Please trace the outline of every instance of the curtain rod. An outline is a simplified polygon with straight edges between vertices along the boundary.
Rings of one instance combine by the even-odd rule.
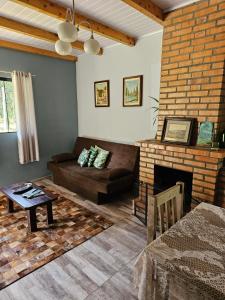
[[[1,70],[0,69],[0,73],[2,73],[11,74],[12,72]],[[31,73],[32,77],[36,77],[37,76],[32,74]]]

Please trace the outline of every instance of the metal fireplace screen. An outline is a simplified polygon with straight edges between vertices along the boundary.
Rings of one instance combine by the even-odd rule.
[[[147,207],[148,203],[147,198],[148,200],[148,195],[152,195],[154,194],[154,190],[153,186],[145,182],[141,181],[140,181],[138,185],[138,189],[136,194],[139,195],[133,201],[133,212],[136,217],[143,223],[146,225],[147,225]]]

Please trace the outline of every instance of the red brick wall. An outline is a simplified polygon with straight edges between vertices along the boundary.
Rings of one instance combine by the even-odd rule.
[[[220,130],[225,128],[225,115],[224,111],[225,107],[225,85],[224,72],[225,50],[225,0],[203,0],[196,3],[177,10],[168,14],[165,23],[163,42],[161,81],[158,137],[161,136],[163,121],[166,116],[193,117],[197,118],[199,123],[207,120],[215,123],[215,127]]]

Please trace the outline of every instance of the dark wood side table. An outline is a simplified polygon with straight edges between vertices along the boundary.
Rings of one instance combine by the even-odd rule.
[[[52,202],[57,199],[57,196],[49,192],[44,191],[46,195],[39,196],[32,199],[27,199],[23,197],[19,194],[14,194],[13,191],[16,186],[18,186],[18,184],[14,184],[7,187],[1,189],[2,193],[8,198],[8,212],[13,214],[14,210],[14,202],[18,204],[21,207],[26,210],[27,214],[28,226],[28,230],[29,232],[33,232],[37,231],[37,226],[36,209],[38,206],[42,206],[46,205],[47,217],[47,225],[51,224],[54,222],[53,217],[52,206]],[[36,187],[40,189],[41,188],[33,184],[33,187]]]

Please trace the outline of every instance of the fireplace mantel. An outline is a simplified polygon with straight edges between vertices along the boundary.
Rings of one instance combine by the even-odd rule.
[[[225,156],[225,149],[218,149],[193,146],[187,146],[165,143],[158,140],[145,140],[137,142],[137,144],[140,148],[140,180],[154,185],[154,165],[164,166],[193,173],[192,196],[197,200],[211,203],[215,203],[216,197],[215,193],[216,191],[216,185],[219,172],[222,167]]]

